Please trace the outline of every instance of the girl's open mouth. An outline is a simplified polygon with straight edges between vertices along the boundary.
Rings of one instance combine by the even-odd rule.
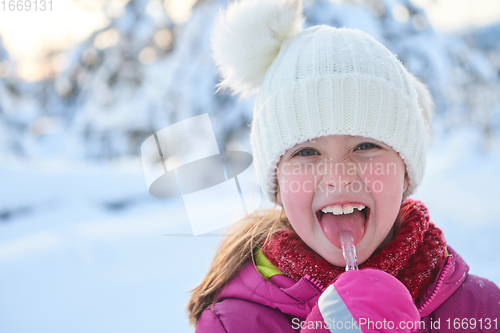
[[[354,241],[354,245],[356,245],[361,241],[369,221],[371,211],[369,207],[365,207],[359,211],[356,207],[351,213],[339,213],[335,214],[332,212],[324,212],[321,210],[316,211],[316,216],[323,231],[327,238],[338,248],[342,248],[340,237],[340,233],[345,232],[349,232],[352,234]]]

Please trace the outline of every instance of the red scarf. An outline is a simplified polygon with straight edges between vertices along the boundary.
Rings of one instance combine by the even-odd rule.
[[[428,210],[421,201],[407,199],[402,205],[399,213],[401,224],[393,240],[388,243],[380,252],[372,256],[365,262],[359,266],[360,269],[370,267],[380,269],[394,276],[406,286],[415,300],[421,297],[430,283],[434,280],[438,271],[446,256],[446,244],[441,230],[429,221]],[[345,268],[332,265],[306,245],[298,235],[292,230],[282,230],[274,234],[266,245],[262,249],[265,256],[283,273],[294,279],[298,280],[307,274],[320,281],[326,286],[346,270]]]

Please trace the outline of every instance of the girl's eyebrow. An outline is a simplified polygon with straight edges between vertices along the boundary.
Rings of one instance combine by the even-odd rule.
[[[362,137],[354,137],[349,139],[350,141],[363,142],[370,141],[375,143],[377,144],[384,145],[386,144],[378,140],[372,138]]]
[[[313,145],[317,144],[317,142],[312,142],[308,140],[308,141],[303,142],[295,145],[294,147],[290,148],[291,149],[292,149],[304,146]]]

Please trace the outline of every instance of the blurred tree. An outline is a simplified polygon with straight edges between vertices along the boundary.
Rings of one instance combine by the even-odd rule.
[[[64,53],[68,66],[54,76],[36,84],[27,84],[15,79],[12,73],[2,79],[2,51],[0,47],[0,125],[10,129],[0,139],[0,151],[9,154],[42,157],[56,147],[60,156],[75,159],[108,159],[139,155],[142,142],[152,133],[178,121],[204,113],[209,113],[220,149],[241,149],[250,151],[248,137],[252,115],[253,98],[238,103],[238,96],[216,93],[214,87],[219,80],[210,56],[210,35],[212,24],[220,8],[227,5],[227,0],[190,1],[194,5],[188,22],[175,23],[166,12],[164,3],[159,0],[131,0],[121,7],[115,2],[95,0],[91,2],[77,1],[84,6],[102,6],[112,20],[108,26],[94,33],[85,41]],[[458,34],[439,34],[430,25],[424,12],[407,0],[346,0],[342,2],[324,0],[306,1],[306,27],[319,24],[360,29],[370,34],[395,53],[405,66],[431,88],[437,107],[437,122],[445,129],[451,129],[460,124],[472,124],[484,131],[486,140],[498,139],[500,124],[499,74],[500,66],[498,25],[485,27],[473,32]],[[55,132],[58,125],[61,132],[58,145],[41,148],[47,142],[39,139],[40,133]],[[59,53],[49,55],[56,63],[60,57]],[[39,117],[50,117],[42,121],[34,122]]]

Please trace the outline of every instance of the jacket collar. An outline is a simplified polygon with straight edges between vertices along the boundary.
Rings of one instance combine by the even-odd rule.
[[[284,313],[297,317],[304,318],[308,315],[317,302],[322,290],[318,287],[310,280],[310,276],[306,276],[297,281],[284,275],[275,275],[267,280],[259,273],[252,262],[248,262],[242,268],[236,276],[223,287],[217,296],[218,301],[227,298],[235,298],[242,299],[265,305],[279,310]]]
[[[305,319],[316,303],[323,290],[308,274],[297,281],[284,275],[274,275],[266,280],[258,271],[251,260],[241,268],[238,274],[223,287],[217,297],[218,301],[228,298],[236,298],[250,301],[277,309],[286,314]],[[421,317],[427,316],[447,300],[462,284],[467,276],[469,268],[465,262],[452,248],[448,246],[449,255],[441,266],[436,278],[429,286],[420,300],[416,305],[419,310]]]
[[[465,261],[448,245],[448,250],[449,254],[440,269],[434,282],[429,286],[420,300],[416,305],[420,313],[421,317],[427,316],[431,313],[447,300],[455,291],[461,287],[467,276],[469,271],[469,267]]]

